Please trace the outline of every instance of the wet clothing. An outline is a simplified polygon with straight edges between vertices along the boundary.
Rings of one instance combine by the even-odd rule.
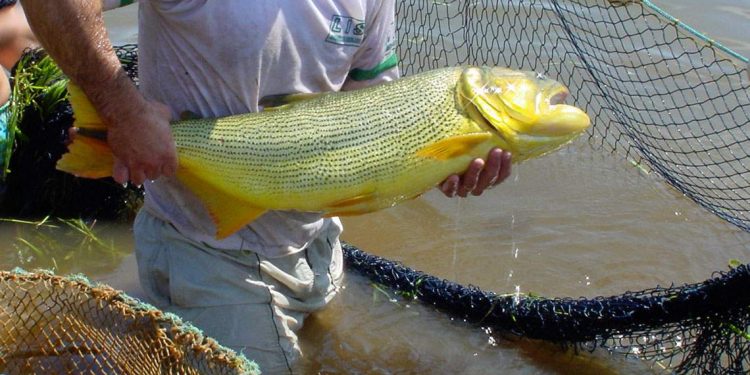
[[[262,0],[258,1],[236,0],[216,1],[194,0],[140,0],[139,5],[139,60],[140,90],[146,97],[168,104],[175,115],[188,110],[207,118],[257,111],[259,98],[270,95],[332,91],[354,89],[390,80],[398,76],[395,57],[394,2],[390,0]],[[145,184],[146,198],[134,228],[141,284],[155,305],[178,314],[223,344],[240,351],[259,363],[264,373],[283,373],[291,370],[291,364],[300,354],[295,330],[299,329],[306,314],[321,308],[334,296],[341,279],[341,250],[338,238],[342,228],[338,218],[323,218],[317,213],[271,211],[224,240],[214,239],[215,227],[202,203],[175,178],[161,178]]]

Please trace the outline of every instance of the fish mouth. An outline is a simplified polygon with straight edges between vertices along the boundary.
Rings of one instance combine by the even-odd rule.
[[[569,94],[568,90],[563,87],[557,92],[551,95],[549,99],[549,104],[552,105],[556,105],[565,103],[565,101],[569,95]]]

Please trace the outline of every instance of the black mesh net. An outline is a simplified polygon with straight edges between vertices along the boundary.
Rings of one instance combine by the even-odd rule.
[[[681,192],[721,217],[746,230],[750,228],[747,202],[750,197],[747,160],[750,141],[747,128],[750,99],[746,60],[677,21],[647,1],[568,0],[442,1],[404,0],[398,2],[398,45],[404,74],[409,74],[423,70],[458,64],[495,65],[542,72],[564,83],[569,87],[576,104],[586,109],[594,123],[589,142],[595,147],[620,151],[635,162],[656,171]]]
[[[750,316],[750,294],[738,292],[750,288],[750,270],[745,264],[702,283],[662,288],[656,288],[614,296],[589,299],[556,298],[552,299],[521,295],[499,295],[470,286],[464,286],[411,269],[401,264],[366,253],[348,244],[344,244],[344,253],[348,268],[358,271],[376,283],[390,287],[398,293],[421,301],[466,322],[489,328],[495,332],[507,332],[531,339],[539,339],[590,351],[600,348],[619,354],[652,361],[661,368],[681,373],[696,372],[712,374],[719,373],[746,373],[750,366],[750,335],[746,330]]]

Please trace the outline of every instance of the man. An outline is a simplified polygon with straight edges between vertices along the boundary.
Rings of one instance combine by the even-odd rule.
[[[145,183],[146,201],[135,223],[136,250],[141,284],[153,303],[190,321],[223,344],[241,352],[259,363],[264,373],[292,372],[292,363],[300,354],[296,334],[307,314],[324,306],[335,294],[341,282],[340,220],[322,218],[316,213],[270,212],[224,240],[215,240],[212,221],[196,197],[173,177],[178,162],[168,122],[186,109],[208,118],[257,110],[260,97],[286,93],[350,90],[397,78],[393,0],[278,0],[272,1],[142,0],[139,4],[139,52],[140,94],[122,71],[106,36],[99,5],[87,0],[24,0],[23,4],[38,38],[67,74],[82,88],[109,126],[108,141],[116,157],[113,175],[118,182]],[[481,194],[484,189],[505,179],[510,173],[510,154],[494,149],[486,160],[474,160],[463,176],[450,176],[440,187],[447,196]]]

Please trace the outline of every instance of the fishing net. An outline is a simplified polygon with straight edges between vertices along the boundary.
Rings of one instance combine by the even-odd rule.
[[[749,231],[750,185],[748,169],[750,94],[746,59],[675,19],[649,1],[566,0],[520,1],[439,1],[405,0],[397,2],[398,51],[403,73],[410,74],[429,69],[460,64],[495,65],[542,72],[568,85],[575,103],[587,111],[594,122],[588,141],[596,149],[618,152],[643,169],[655,171],[670,184],[702,206],[740,228]],[[750,272],[747,265],[739,265],[700,284],[656,288],[614,296],[583,299],[502,296],[442,280],[349,247],[345,250],[348,264],[378,282],[433,305],[463,320],[530,338],[541,339],[590,350],[600,348],[652,361],[659,367],[679,373],[748,373],[750,369]]]
[[[496,65],[545,73],[568,85],[576,104],[586,109],[594,123],[590,136],[591,146],[621,152],[633,162],[655,171],[681,192],[719,216],[745,230],[750,229],[750,186],[747,163],[750,141],[747,128],[750,99],[748,88],[747,60],[670,16],[649,1],[619,0],[434,1],[404,0],[398,2],[398,50],[404,74],[455,64]]]
[[[750,229],[747,203],[750,196],[747,125],[750,102],[746,66],[747,60],[674,19],[649,1],[543,0],[512,1],[466,0],[444,1],[423,0],[401,0],[397,2],[398,49],[402,72],[406,75],[429,69],[460,64],[495,65],[542,72],[567,84],[575,103],[590,114],[595,124],[589,134],[589,144],[604,151],[620,153],[630,161],[663,177],[667,182],[705,208],[744,230]],[[526,295],[505,296],[453,283],[365,253],[347,244],[344,251],[348,266],[376,281],[469,322],[528,338],[545,340],[582,350],[604,350],[652,361],[656,367],[679,373],[747,373],[750,369],[750,284],[750,267],[740,264],[701,283],[650,289],[613,296],[584,299],[534,297]],[[131,77],[137,77],[137,47],[124,46],[117,49]]]
[[[173,315],[163,313],[107,286],[94,286],[82,277],[61,277],[42,272],[29,273],[18,270],[13,272],[0,272],[0,372],[6,374],[259,374],[256,364],[225,348]]]

